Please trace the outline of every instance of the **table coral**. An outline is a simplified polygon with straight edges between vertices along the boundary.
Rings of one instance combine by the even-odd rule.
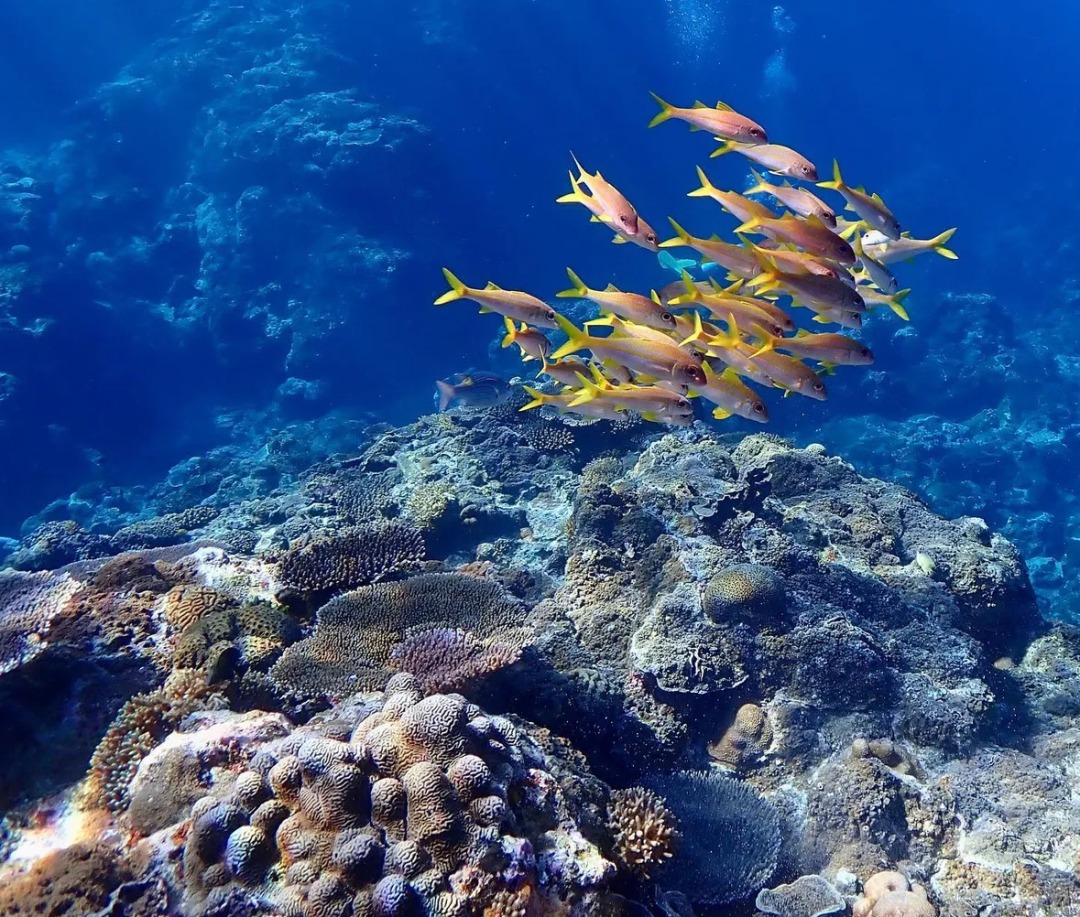
[[[272,669],[272,678],[284,688],[308,696],[343,696],[356,690],[379,688],[389,675],[393,649],[420,632],[441,628],[466,630],[479,640],[521,647],[528,631],[523,604],[509,596],[495,581],[461,574],[424,574],[400,582],[376,584],[340,596],[320,608],[313,635],[290,647]],[[463,665],[469,656],[456,656]]]

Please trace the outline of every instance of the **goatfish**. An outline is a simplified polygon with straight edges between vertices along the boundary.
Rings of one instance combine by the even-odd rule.
[[[865,279],[877,286],[881,291],[887,294],[894,294],[899,288],[898,281],[891,271],[884,265],[877,261],[866,253],[862,246],[861,241],[857,236],[854,242],[854,250],[863,271],[854,278],[857,282]]]
[[[632,242],[651,251],[658,251],[657,241],[658,237],[654,229],[639,216],[637,218],[637,234],[626,233],[614,223],[601,204],[595,197],[584,193],[579,182],[570,171],[571,192],[556,199],[557,203],[578,203],[584,206],[590,211],[592,220],[606,225],[615,232],[612,242],[621,243]]]
[[[795,329],[794,321],[780,308],[763,300],[753,300],[749,298],[736,296],[714,288],[712,292],[704,293],[697,289],[687,276],[684,280],[684,294],[672,301],[672,305],[701,304],[715,317],[722,318],[733,313],[740,327],[749,330],[752,325],[758,324],[771,329],[778,335]],[[690,343],[700,340],[700,335],[685,338],[684,343]]]
[[[910,288],[900,290],[892,294],[888,294],[869,286],[858,286],[857,291],[865,303],[867,307],[872,309],[885,305],[904,321],[910,321],[910,316],[902,303],[911,292]]]
[[[635,209],[620,191],[604,179],[599,171],[593,174],[587,173],[573,154],[570,154],[579,173],[575,183],[585,185],[594,201],[602,211],[594,215],[602,222],[610,223],[612,227],[629,236],[638,234],[638,215]]]
[[[591,301],[606,311],[623,318],[660,330],[675,330],[675,320],[663,305],[655,291],[651,297],[635,293],[621,291],[611,283],[603,290],[595,290],[588,287],[572,269],[567,268],[567,273],[574,287],[555,294],[557,298],[574,297]]]
[[[454,406],[482,408],[491,407],[505,402],[509,397],[511,390],[509,383],[496,375],[485,373],[466,373],[454,375],[444,380],[435,380],[436,390],[438,398],[438,411],[443,412]]]
[[[518,329],[509,317],[505,317],[504,322],[508,333],[502,338],[501,347],[507,348],[516,343],[522,353],[523,361],[528,361],[534,359],[545,360],[551,349],[551,343],[543,333],[535,329],[531,329],[523,322]]]
[[[743,341],[733,318],[729,318],[728,333],[718,329],[706,342],[708,347],[707,356],[719,361],[732,369],[737,375],[751,380],[766,387],[776,387],[776,383],[760,364],[753,357],[755,347]],[[696,323],[700,322],[700,318],[695,314]],[[709,362],[706,358],[703,364]]]
[[[710,197],[728,212],[744,223],[756,218],[763,220],[777,219],[777,215],[765,205],[749,199],[734,191],[724,191],[717,188],[711,183],[702,169],[697,166],[697,172],[700,183],[700,187],[687,194],[692,197]]]
[[[759,250],[755,252],[762,270],[760,274],[750,281],[750,285],[763,292],[782,288],[792,295],[794,299],[817,312],[826,311],[835,312],[844,311],[865,312],[865,304],[857,291],[840,281],[826,276],[811,274],[799,274],[783,271],[772,258],[772,253]]]
[[[827,396],[826,388],[819,374],[796,358],[787,356],[766,348],[756,349],[743,341],[734,320],[730,316],[727,330],[710,341],[710,346],[721,348],[726,355],[734,351],[741,353],[751,350],[749,358],[777,387],[818,400],[825,400]],[[726,356],[721,355],[719,359],[726,360]]]
[[[566,386],[577,386],[577,373],[589,371],[589,364],[575,357],[569,357],[560,361],[550,362],[544,357],[542,361],[541,373]]]
[[[694,388],[691,394],[699,396],[716,405],[712,413],[713,418],[722,420],[735,415],[760,423],[765,423],[769,420],[767,408],[763,400],[741,380],[736,372],[729,367],[725,367],[722,372],[717,373],[709,362],[705,362],[702,367],[706,377],[706,384]]]
[[[877,194],[868,195],[863,188],[853,188],[845,184],[840,173],[838,162],[834,160],[832,181],[820,182],[819,187],[838,191],[845,199],[848,209],[855,213],[872,229],[877,230],[891,240],[898,240],[901,236],[900,225],[896,218]]]
[[[789,214],[779,218],[767,218],[753,217],[736,229],[735,233],[747,233],[751,232],[794,245],[811,253],[847,266],[856,264],[856,257],[851,245],[837,235],[817,217],[799,218]]]
[[[576,398],[578,393],[574,391],[566,391],[556,394],[544,392],[528,386],[522,386],[523,391],[530,396],[531,400],[518,410],[527,411],[543,406],[551,406],[563,413],[572,413],[591,418],[598,419],[619,420],[626,414],[609,404],[591,402],[581,404],[571,407],[569,403]]]
[[[835,211],[810,191],[785,182],[778,185],[769,184],[756,170],[751,169],[751,173],[757,183],[743,193],[749,195],[758,193],[769,194],[786,207],[797,214],[806,217],[815,216],[832,229],[836,229],[837,221]]]
[[[818,175],[817,170],[813,163],[789,147],[773,144],[751,145],[728,140],[723,143],[709,155],[715,157],[732,152],[737,152],[761,166],[771,173],[805,181],[817,181]]]
[[[467,299],[480,304],[482,313],[494,312],[511,319],[549,329],[557,328],[555,311],[545,302],[530,294],[522,292],[505,290],[491,282],[483,289],[468,288],[453,274],[447,268],[443,268],[443,274],[452,289],[435,300],[435,305],[440,306],[456,300]]]
[[[618,364],[633,372],[639,372],[662,379],[670,379],[687,385],[700,384],[705,378],[699,362],[672,340],[663,341],[626,337],[595,337],[579,329],[562,316],[557,316],[557,323],[567,336],[569,340],[554,352],[552,358],[557,360],[582,350],[589,350],[596,360]]]
[[[794,273],[807,273],[828,276],[854,286],[854,282],[847,270],[820,256],[788,248],[786,244],[771,240],[757,245],[739,234],[740,241],[750,250],[767,253],[778,266]]]
[[[613,406],[617,410],[632,411],[651,421],[666,422],[688,422],[694,410],[686,397],[657,385],[615,385],[600,377],[597,382],[591,381],[582,375],[578,377],[581,388],[568,407],[575,407],[582,404],[596,402]]]
[[[650,93],[662,110],[648,123],[650,128],[671,119],[682,120],[690,125],[691,130],[705,130],[717,137],[749,144],[765,144],[769,141],[763,127],[745,116],[740,114],[724,103],[718,101],[714,109],[697,100],[691,108],[682,108],[670,105],[654,93]]]
[[[845,365],[871,365],[874,361],[874,357],[870,349],[860,342],[842,334],[829,332],[816,334],[800,329],[794,338],[779,338],[760,326],[752,330],[763,342],[762,347],[753,355],[756,357],[769,351],[782,350],[796,357],[807,359],[815,359],[826,366]]]
[[[891,239],[883,233],[876,231],[867,232],[862,238],[861,243],[866,253],[883,265],[910,258],[923,253],[932,251],[948,259],[955,260],[959,257],[945,245],[956,231],[955,226],[930,239],[922,240],[912,238],[909,234],[903,234],[899,239]]]
[[[692,236],[673,219],[668,218],[677,234],[677,238],[660,242],[660,248],[665,248],[683,245],[692,248],[708,260],[720,265],[737,276],[747,280],[759,274],[756,260],[753,255],[741,246],[725,242],[716,237],[705,239]]]

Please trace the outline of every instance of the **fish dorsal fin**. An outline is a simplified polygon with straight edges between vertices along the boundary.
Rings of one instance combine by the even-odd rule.
[[[859,185],[853,189],[861,194],[866,195],[867,193],[864,185]]]
[[[610,283],[604,288],[604,292],[620,292],[618,289],[613,283]]]
[[[811,332],[805,329],[801,328],[797,330],[795,337],[796,339],[808,337],[812,336]]]
[[[804,218],[807,224],[812,226],[816,229],[819,229],[831,232],[822,220],[815,214],[811,214]]]
[[[729,112],[733,111],[732,107],[721,101],[718,101],[715,106],[716,110],[724,111]]]
[[[498,285],[493,282],[489,281],[486,285],[484,289],[487,290],[499,290],[501,289]]]
[[[659,305],[663,305],[662,301],[659,295],[656,290],[650,290],[650,297],[652,301]]]
[[[722,373],[721,373],[719,378],[732,382],[739,382],[740,378],[737,372],[732,367],[726,367]]]
[[[699,100],[695,100],[692,107],[698,109],[709,108],[706,104]]]
[[[878,193],[874,192],[871,196],[871,199],[875,202],[884,207],[885,206],[884,202]]]

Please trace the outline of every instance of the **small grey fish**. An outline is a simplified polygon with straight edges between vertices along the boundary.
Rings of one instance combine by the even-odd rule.
[[[500,377],[489,373],[459,373],[443,380],[437,380],[435,384],[439,412],[445,411],[454,406],[485,408],[504,403],[510,396],[511,388],[508,382]]]

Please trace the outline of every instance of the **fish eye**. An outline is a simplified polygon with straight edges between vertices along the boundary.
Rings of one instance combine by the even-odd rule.
[[[760,138],[764,136],[763,132],[758,128],[754,127],[750,128],[749,132],[751,136]]]
[[[549,309],[545,314],[546,318],[550,321],[555,321],[556,317],[555,311]]]
[[[674,324],[674,318],[671,313],[667,312],[663,312],[660,316],[661,321],[668,324]]]
[[[753,405],[753,409],[754,413],[761,414],[765,413],[765,407],[763,403],[758,402]]]
[[[657,236],[653,233],[649,233],[646,237],[647,241],[652,244],[655,244],[657,240]]]
[[[820,381],[818,381],[813,384],[813,390],[819,392],[824,391],[824,384]]]

